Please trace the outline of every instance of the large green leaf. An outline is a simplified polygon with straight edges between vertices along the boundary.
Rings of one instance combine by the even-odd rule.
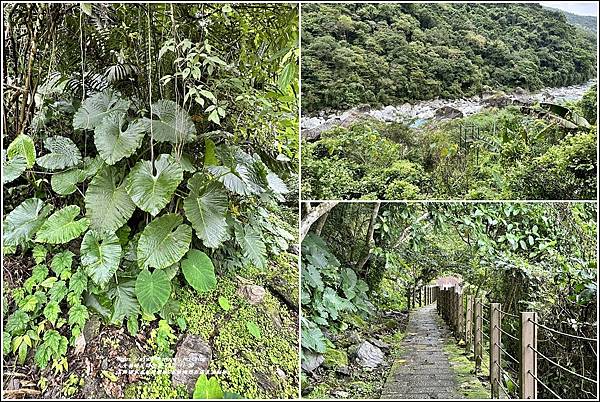
[[[158,312],[167,302],[170,296],[171,290],[171,284],[166,274],[163,270],[155,270],[151,273],[146,269],[145,269],[139,273],[135,285],[135,293],[140,305],[145,313],[150,314]]]
[[[2,183],[4,184],[12,182],[23,174],[27,168],[27,161],[22,155],[17,155],[11,159],[7,159],[5,150],[2,150]]]
[[[148,122],[154,140],[158,142],[163,142],[180,143],[190,141],[195,135],[195,127],[193,122],[187,112],[176,103],[169,100],[161,100],[151,105],[151,109],[152,115],[158,117],[158,120],[154,119],[144,119]]]
[[[11,159],[15,158],[17,156],[21,156],[26,159],[27,164],[27,168],[31,168],[34,164],[36,159],[36,153],[34,143],[32,138],[24,134],[20,134],[10,144],[7,149],[8,158]]]
[[[90,219],[92,229],[102,232],[113,233],[127,222],[135,210],[135,206],[127,192],[124,184],[117,185],[118,169],[112,166],[104,166],[92,180],[85,195],[86,214]]]
[[[227,237],[227,223],[225,217],[228,207],[228,199],[227,194],[223,187],[220,183],[210,182],[202,174],[195,174],[188,182],[188,187],[190,191],[189,195],[184,201],[184,209],[187,217],[192,224],[197,237],[201,239],[206,247],[213,248],[218,248]]]
[[[52,205],[45,205],[42,200],[35,198],[31,198],[24,201],[8,214],[4,220],[3,231],[3,242],[4,246],[15,246],[22,245],[31,240],[37,231],[43,224],[52,209]]]
[[[148,126],[141,120],[135,120],[128,123],[126,113],[116,112],[110,112],[94,130],[94,141],[97,149],[101,157],[108,165],[113,165],[120,160],[133,154],[141,144]],[[122,129],[127,123],[127,128]]]
[[[206,292],[215,289],[217,283],[213,265],[211,260],[205,253],[198,250],[192,249],[187,254],[186,258],[182,261],[181,265],[184,276],[188,283],[196,290],[200,292]]]
[[[58,194],[62,195],[66,195],[71,194],[77,190],[77,184],[85,180],[86,179],[86,175],[84,170],[76,168],[57,173],[52,175],[51,180],[51,186],[53,190]]]
[[[89,219],[85,218],[74,220],[80,214],[80,208],[75,205],[69,205],[55,212],[45,221],[37,232],[35,241],[40,242],[54,244],[59,244],[66,243],[80,236],[89,226]]]
[[[167,205],[178,186],[183,179],[183,171],[180,163],[175,160],[171,155],[166,154],[162,154],[155,160],[155,167],[156,173],[154,174],[152,170],[152,165],[150,161],[139,161],[129,174],[126,183],[127,191],[135,204],[141,209],[155,216]]]
[[[35,162],[40,166],[49,170],[59,170],[75,166],[81,162],[81,153],[73,141],[69,138],[61,136],[48,137],[44,142],[44,146],[50,153],[38,158]]]
[[[207,166],[207,170],[230,191],[236,194],[245,195],[258,194],[260,191],[254,186],[250,182],[249,172],[246,166],[239,164],[233,169],[227,166]]]
[[[129,109],[130,102],[121,98],[120,93],[109,90],[105,90],[86,99],[82,102],[81,106],[75,114],[73,120],[73,128],[78,129],[94,130],[100,124],[107,115],[114,111],[125,113]]]
[[[108,295],[113,301],[114,307],[111,319],[111,323],[116,324],[120,324],[124,318],[137,317],[140,311],[140,307],[135,295],[135,288],[136,280],[132,279],[128,279],[122,281],[108,291]]]
[[[243,227],[240,225],[236,226],[235,233],[236,240],[242,249],[244,256],[250,260],[253,264],[259,268],[266,268],[266,247],[259,233],[253,228],[249,226]]]
[[[92,280],[96,284],[102,287],[107,284],[118,269],[121,258],[122,249],[118,237],[114,234],[101,234],[93,230],[89,230],[84,237],[80,247],[81,263],[87,274]]]
[[[104,163],[102,159],[98,157],[91,158],[86,156],[82,167],[73,168],[53,174],[51,178],[51,188],[57,193],[61,195],[67,195],[71,194],[77,190],[77,184],[82,182],[95,175]]]
[[[183,218],[176,214],[167,214],[154,220],[146,226],[141,235],[138,242],[137,253],[137,261],[140,268],[152,267],[161,269],[166,268],[180,260],[188,252],[191,239],[191,229],[187,224],[182,224]]]

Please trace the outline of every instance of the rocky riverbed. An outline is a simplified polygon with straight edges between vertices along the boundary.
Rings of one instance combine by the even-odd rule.
[[[327,113],[323,111],[315,116],[302,116],[301,125],[303,136],[308,139],[317,139],[320,133],[337,126],[345,127],[351,125],[358,119],[368,117],[385,122],[401,122],[417,127],[434,118],[441,119],[447,119],[468,116],[479,112],[487,107],[502,107],[512,104],[525,105],[540,102],[562,103],[579,99],[597,81],[593,80],[583,84],[556,88],[547,88],[535,93],[531,93],[519,88],[510,93],[497,92],[484,94],[472,97],[453,100],[439,99],[418,102],[413,104],[407,103],[397,106],[390,105],[377,109],[373,109],[368,106],[359,106],[343,112],[337,112]]]

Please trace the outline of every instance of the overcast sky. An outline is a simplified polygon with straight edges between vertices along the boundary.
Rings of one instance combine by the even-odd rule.
[[[555,2],[550,1],[546,2],[540,2],[540,4],[544,6],[556,8],[569,12],[580,15],[587,15],[598,16],[598,4],[595,2],[582,3],[576,2]]]

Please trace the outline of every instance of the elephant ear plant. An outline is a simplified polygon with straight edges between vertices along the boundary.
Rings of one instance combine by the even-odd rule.
[[[255,154],[248,153],[236,146],[216,143],[208,136],[199,137],[188,113],[172,100],[159,100],[151,105],[150,112],[135,109],[133,101],[110,89],[86,98],[73,116],[73,135],[47,137],[43,142],[44,155],[37,155],[34,140],[25,134],[19,135],[3,154],[3,182],[8,183],[23,175],[35,181],[34,163],[49,176],[53,194],[27,199],[5,216],[3,237],[5,253],[32,248],[36,266],[26,286],[14,295],[19,308],[6,320],[4,349],[24,359],[29,348],[37,347],[36,362],[43,368],[52,361],[56,370],[65,359],[67,341],[74,344],[92,310],[101,315],[107,323],[119,325],[126,319],[129,332],[136,333],[140,316],[146,320],[153,320],[157,314],[165,319],[173,319],[177,306],[171,295],[180,282],[202,293],[215,289],[218,280],[213,263],[216,257],[224,270],[248,260],[258,268],[265,268],[267,251],[263,230],[274,232],[280,239],[293,237],[270,224],[264,205],[282,200],[288,189],[282,180]],[[59,318],[59,304],[65,300],[70,308],[67,319]],[[68,324],[72,330],[70,341],[55,329]],[[97,154],[81,142],[91,136]],[[46,264],[49,250],[54,256],[49,270]],[[194,150],[186,155],[184,149]],[[80,265],[76,264],[78,251]]]

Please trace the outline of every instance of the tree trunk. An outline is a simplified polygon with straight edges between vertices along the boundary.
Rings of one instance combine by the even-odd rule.
[[[356,263],[355,271],[358,272],[362,269],[369,259],[371,255],[370,251],[375,242],[373,237],[374,233],[374,228],[378,215],[379,210],[380,208],[381,202],[376,202],[374,205],[367,233],[366,244],[366,248],[367,248],[366,252],[362,258]]]
[[[313,224],[323,215],[328,212],[340,202],[338,201],[328,201],[320,203],[316,206],[311,206],[308,212],[303,218],[301,223],[300,236],[300,242],[302,242],[305,237]]]

